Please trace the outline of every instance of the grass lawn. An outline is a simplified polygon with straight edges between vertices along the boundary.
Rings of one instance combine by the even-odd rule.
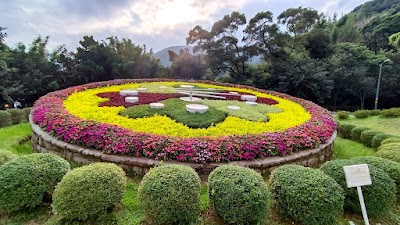
[[[370,128],[374,130],[381,131],[385,133],[400,136],[400,118],[382,118],[379,116],[372,116],[362,119],[355,118],[355,117],[351,115],[349,119],[336,120],[340,123],[351,124],[362,127],[366,127]]]
[[[23,123],[21,124],[20,124],[0,129],[0,151],[3,150],[7,150],[12,152],[15,154],[19,155],[28,154],[32,152],[31,144],[30,141],[28,141],[21,145],[18,143],[22,140],[28,138],[31,133],[31,129],[29,123]]]
[[[360,156],[371,156],[374,154],[374,150],[371,148],[366,147],[362,144],[348,139],[344,139],[339,137],[338,136],[334,143],[334,159],[348,159]]]

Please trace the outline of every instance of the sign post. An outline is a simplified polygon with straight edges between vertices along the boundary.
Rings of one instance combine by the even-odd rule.
[[[355,165],[345,166],[343,167],[345,174],[347,186],[348,188],[357,187],[358,196],[360,201],[361,209],[365,225],[369,225],[369,222],[362,192],[361,186],[369,185],[373,184],[370,176],[369,169],[367,164],[358,164],[360,165]]]

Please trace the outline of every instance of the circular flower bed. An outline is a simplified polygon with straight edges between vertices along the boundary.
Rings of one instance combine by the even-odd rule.
[[[32,110],[32,120],[47,132],[65,142],[100,150],[108,154],[128,155],[154,158],[158,160],[172,160],[196,162],[219,162],[239,160],[249,160],[271,156],[281,156],[316,147],[325,142],[335,132],[336,126],[328,111],[311,102],[284,94],[254,88],[248,86],[218,83],[205,81],[177,81],[156,79],[158,80],[117,80],[87,84],[49,93],[36,101]],[[212,97],[203,98],[199,103],[209,106],[210,110],[203,114],[191,114],[185,110],[183,101],[176,101],[180,97],[189,95],[179,91],[179,86],[189,84],[198,89],[222,93],[226,100],[217,100]],[[139,101],[135,103],[125,103],[124,97],[119,94],[121,90],[141,88],[137,95]],[[240,94],[257,96],[257,105],[247,104],[240,98]],[[154,102],[166,103],[164,109],[153,109],[148,105]],[[241,110],[229,110],[228,106],[239,106]],[[218,116],[218,120],[208,114],[213,112]],[[205,117],[200,120],[196,121],[197,116]]]

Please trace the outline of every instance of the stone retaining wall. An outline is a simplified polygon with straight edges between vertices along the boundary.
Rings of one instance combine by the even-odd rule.
[[[38,126],[32,122],[30,117],[30,123],[32,130],[32,145],[35,152],[47,153],[47,152],[56,154],[66,159],[77,163],[81,165],[89,164],[95,162],[109,162],[114,163],[123,168],[127,174],[133,174],[142,176],[148,172],[150,168],[159,164],[158,160],[140,157],[125,156],[117,155],[111,155],[103,153],[97,150],[70,144],[64,142],[50,135],[44,131]],[[312,167],[317,167],[332,158],[333,150],[333,144],[336,137],[336,131],[326,143],[315,149],[308,150],[297,152],[293,154],[282,157],[269,157],[260,159],[245,161],[234,161],[229,163],[252,168],[264,175],[268,175],[272,170],[281,165],[286,164],[297,164]],[[227,163],[191,163],[176,161],[166,161],[165,163],[181,164],[190,166],[196,170],[201,175],[208,175],[214,169],[219,166],[227,164]]]

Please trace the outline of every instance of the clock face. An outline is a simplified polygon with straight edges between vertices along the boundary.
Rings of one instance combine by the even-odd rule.
[[[32,121],[40,126],[43,130],[65,142],[99,150],[109,154],[128,155],[154,158],[160,160],[174,160],[196,162],[216,162],[238,160],[248,160],[273,156],[290,154],[294,152],[313,148],[323,143],[333,135],[336,129],[336,125],[328,111],[311,102],[284,94],[254,88],[247,86],[200,81],[183,82],[168,80],[116,80],[86,84],[50,93],[40,98],[35,104],[32,110]]]

